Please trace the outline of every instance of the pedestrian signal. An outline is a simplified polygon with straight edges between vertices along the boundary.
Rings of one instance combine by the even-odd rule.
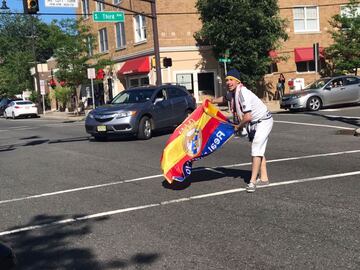
[[[36,14],[39,10],[39,1],[37,0],[23,0],[24,2],[24,12],[27,14]]]
[[[173,66],[172,65],[172,58],[168,58],[167,57],[163,58],[163,65],[165,68]]]

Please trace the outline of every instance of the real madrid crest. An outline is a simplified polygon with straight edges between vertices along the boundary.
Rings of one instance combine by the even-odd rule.
[[[200,129],[196,128],[196,125],[188,125],[184,133],[185,134],[183,144],[184,151],[190,156],[192,157],[196,156],[201,152],[202,140],[202,134]]]

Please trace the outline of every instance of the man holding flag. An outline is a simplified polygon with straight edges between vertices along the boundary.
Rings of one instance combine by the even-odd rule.
[[[240,122],[238,126],[240,133],[244,127],[246,128],[249,139],[252,143],[251,147],[252,165],[252,172],[250,182],[247,186],[247,192],[255,192],[257,185],[266,185],[269,183],[266,164],[265,152],[269,135],[273,125],[273,121],[271,113],[268,110],[265,104],[252,92],[241,83],[240,76],[240,72],[236,69],[230,69],[225,78],[227,87],[230,93],[232,93],[230,103],[233,105],[232,110],[235,110],[240,119]],[[221,97],[211,100],[212,103],[223,103],[226,99],[226,97]]]

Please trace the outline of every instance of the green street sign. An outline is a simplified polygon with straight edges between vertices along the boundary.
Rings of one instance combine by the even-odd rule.
[[[124,22],[124,12],[119,12],[101,11],[97,11],[93,12],[93,21],[96,22]]]
[[[219,62],[230,63],[231,61],[231,59],[227,58],[219,58],[218,60]]]

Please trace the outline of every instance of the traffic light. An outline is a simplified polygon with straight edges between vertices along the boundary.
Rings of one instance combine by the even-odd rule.
[[[165,68],[173,66],[172,65],[172,58],[168,58],[167,57],[163,58],[163,65]]]
[[[36,14],[39,10],[39,1],[37,0],[23,0],[24,8],[24,13],[29,14]]]

